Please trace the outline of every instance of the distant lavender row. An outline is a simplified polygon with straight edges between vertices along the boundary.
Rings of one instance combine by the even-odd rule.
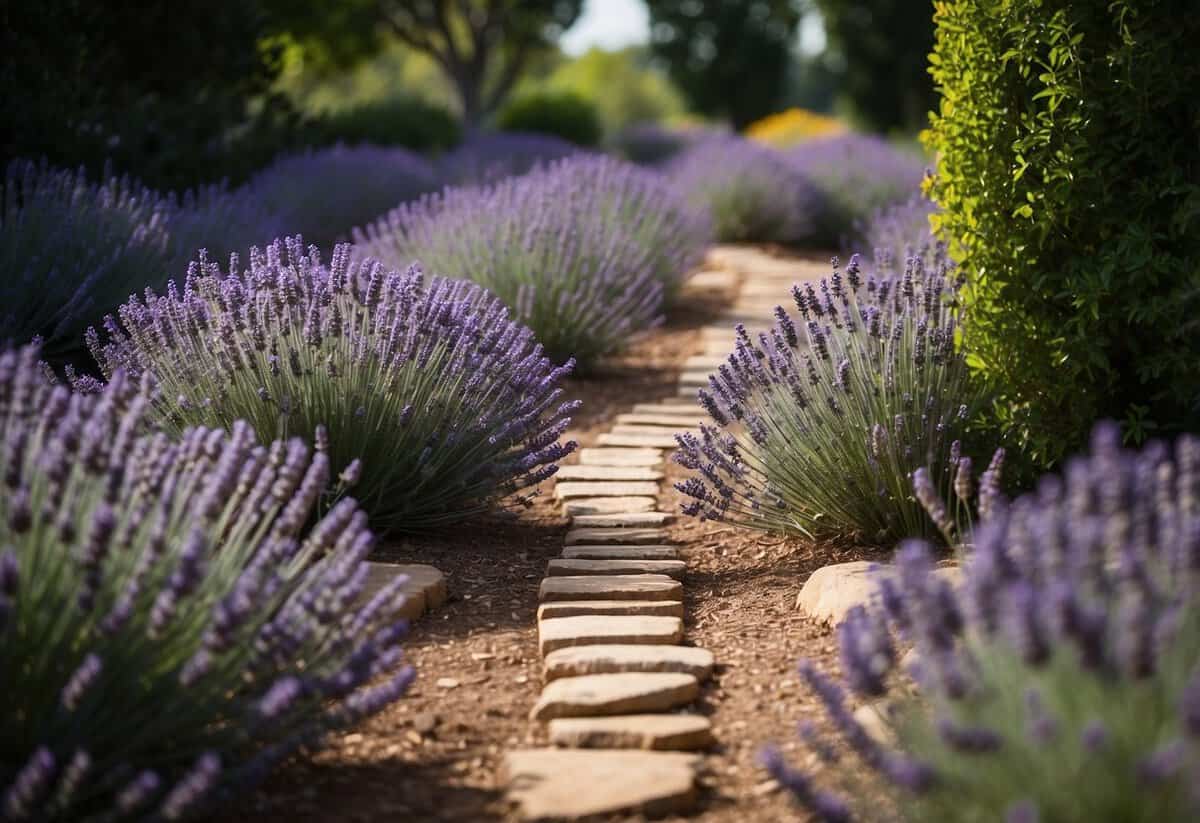
[[[449,189],[399,208],[355,235],[359,248],[395,267],[416,260],[441,275],[472,280],[488,288],[514,310],[517,320],[531,327],[549,354],[560,362],[573,356],[584,369],[626,344],[630,336],[658,324],[663,301],[673,293],[690,267],[699,262],[709,239],[709,224],[658,175],[609,158],[583,156],[569,158],[484,188]]]
[[[362,458],[356,494],[379,531],[413,531],[476,514],[497,501],[547,478],[574,445],[557,443],[576,404],[562,402],[559,385],[572,363],[555,369],[527,329],[511,321],[504,306],[474,284],[424,277],[419,270],[389,271],[373,261],[350,261],[348,246],[337,247],[327,267],[312,246],[306,251],[295,238],[251,254],[247,270],[225,272],[203,258],[191,267],[181,292],[172,282],[164,293],[133,299],[105,322],[106,339],[89,330],[89,345],[105,373],[154,373],[164,389],[155,407],[160,423],[174,432],[196,424],[228,428],[245,419],[270,436],[308,435],[320,424],[329,429],[327,451],[336,472]]]
[[[239,421],[230,432],[190,428],[178,439],[145,434],[144,414],[152,401],[147,380],[139,388],[120,373],[95,397],[46,384],[33,348],[0,353],[0,678],[4,699],[0,714],[0,819],[40,821],[182,819],[243,793],[290,754],[381,710],[404,692],[414,673],[400,662],[404,622],[394,617],[400,581],[362,603],[371,543],[365,516],[348,497],[304,531],[330,476],[329,457],[293,440],[258,446],[253,429]]]
[[[998,505],[976,530],[960,586],[935,576],[929,547],[910,542],[897,555],[897,577],[880,585],[880,607],[853,610],[838,630],[844,685],[858,698],[875,702],[889,742],[870,736],[848,706],[846,690],[807,661],[800,671],[821,702],[844,750],[882,780],[867,788],[849,763],[828,770],[841,794],[830,793],[772,751],[766,761],[777,778],[825,821],[894,819],[937,823],[962,820],[1047,821],[1145,820],[1178,823],[1200,819],[1200,568],[1200,439],[1186,435],[1169,448],[1157,442],[1136,453],[1122,451],[1115,423],[1097,426],[1090,455],[1068,461],[1063,477],[1045,476],[1036,490],[1008,505]],[[899,672],[897,640],[914,647],[915,657],[907,672]],[[837,750],[811,735],[818,754]]]

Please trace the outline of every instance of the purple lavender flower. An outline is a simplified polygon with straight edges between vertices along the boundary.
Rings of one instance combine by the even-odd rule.
[[[589,155],[587,151],[570,142],[551,135],[515,132],[495,132],[478,135],[465,141],[439,158],[437,167],[440,179],[453,186],[465,186],[495,183],[508,177],[519,176],[566,158]]]

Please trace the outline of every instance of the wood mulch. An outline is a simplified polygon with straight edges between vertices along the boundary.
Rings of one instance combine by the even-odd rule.
[[[385,545],[380,559],[433,564],[448,576],[449,601],[414,624],[405,649],[419,676],[405,698],[356,729],[330,738],[322,751],[296,756],[257,791],[226,810],[219,819],[227,823],[404,819],[436,821],[515,821],[497,777],[506,750],[545,743],[539,728],[527,718],[541,685],[535,623],[538,586],[549,558],[559,555],[567,524],[547,494],[517,520],[480,520],[439,535]],[[756,764],[761,746],[773,742],[804,763],[793,729],[816,705],[795,676],[795,662],[804,655],[836,667],[833,633],[799,617],[793,605],[806,576],[821,565],[868,556],[862,550],[781,540],[681,517],[671,528],[674,541],[687,545],[687,643],[711,649],[719,663],[698,707],[712,718],[719,745],[706,759],[701,808],[691,819],[706,821],[782,821],[804,817]],[[675,319],[588,379],[571,379],[567,394],[585,401],[569,434],[586,446],[610,426],[614,415],[636,404],[673,396],[682,360],[699,349],[699,329],[726,304],[718,298],[690,296],[675,309]],[[662,500],[677,512],[679,495],[665,482]],[[669,477],[682,477],[681,468],[668,463]]]

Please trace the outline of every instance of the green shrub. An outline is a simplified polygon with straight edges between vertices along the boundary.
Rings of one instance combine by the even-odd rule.
[[[539,92],[517,97],[504,107],[498,117],[497,126],[503,131],[531,132],[554,135],[581,146],[595,146],[602,136],[602,129],[596,108],[591,102],[571,92]]]
[[[1092,421],[1102,416],[1121,419],[1128,438],[1195,428],[1200,420],[1200,340],[1193,320],[1200,295],[1200,97],[1200,64],[1194,53],[1200,22],[1191,0],[1083,2],[1076,0],[947,0],[936,5],[937,33],[931,68],[942,98],[926,142],[940,160],[930,193],[945,211],[937,220],[966,276],[964,337],[973,368],[996,386],[994,422],[1012,430],[1027,456],[1046,465],[1079,446]]]
[[[313,127],[319,141],[324,144],[343,142],[348,144],[367,143],[382,146],[397,146],[423,152],[449,149],[458,144],[461,138],[461,126],[457,118],[443,106],[416,97],[401,96],[388,99],[359,104],[322,115],[316,121]]]

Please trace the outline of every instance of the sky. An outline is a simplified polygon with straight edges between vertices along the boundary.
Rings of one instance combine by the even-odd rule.
[[[560,44],[564,51],[571,55],[578,55],[595,46],[610,50],[647,42],[649,35],[649,16],[643,0],[586,0],[582,14],[575,24],[562,37]],[[824,33],[817,15],[807,15],[802,21],[799,33],[799,47],[807,53],[819,52],[824,44]]]

